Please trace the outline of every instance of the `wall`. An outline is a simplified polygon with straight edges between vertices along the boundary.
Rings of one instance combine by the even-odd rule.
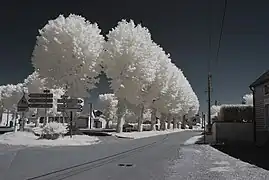
[[[264,98],[265,100],[264,91],[264,85],[260,85],[260,86],[255,87],[255,94],[254,92],[255,98],[254,106],[255,110],[256,127],[257,132],[258,131],[265,131],[266,129],[265,119],[264,106]]]
[[[214,122],[213,125],[212,130],[213,134],[213,138],[215,142],[220,142],[227,141],[232,142],[236,141],[241,142],[254,142],[253,133],[253,124],[251,123],[245,123],[227,122]]]

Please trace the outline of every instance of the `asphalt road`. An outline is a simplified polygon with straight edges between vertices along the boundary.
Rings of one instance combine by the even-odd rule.
[[[5,174],[0,179],[6,180],[24,180],[28,179],[39,180],[85,180],[89,179],[98,180],[135,180],[139,179],[146,180],[189,180],[201,180],[248,179],[269,179],[268,172],[264,170],[234,159],[208,146],[202,145],[184,145],[184,142],[191,137],[200,133],[188,131],[173,134],[135,140],[120,140],[112,139],[101,144],[84,147],[64,147],[42,148],[33,148],[19,149],[22,147],[0,148],[1,157],[0,155],[0,167],[1,175]]]

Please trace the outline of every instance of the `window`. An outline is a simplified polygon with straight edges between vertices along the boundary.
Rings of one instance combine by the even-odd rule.
[[[264,88],[264,94],[267,95],[269,94],[269,85],[265,85]]]

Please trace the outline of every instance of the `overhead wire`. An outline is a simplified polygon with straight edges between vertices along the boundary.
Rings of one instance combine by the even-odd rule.
[[[227,4],[228,0],[225,0],[224,8],[223,13],[222,19],[220,32],[219,36],[218,45],[216,57],[216,63],[218,63],[219,59],[219,55],[221,44],[222,37],[223,35],[223,31],[225,19],[227,8]]]

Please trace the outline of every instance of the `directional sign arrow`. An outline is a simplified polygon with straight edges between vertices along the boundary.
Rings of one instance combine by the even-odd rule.
[[[67,109],[57,108],[58,113],[59,112],[62,112],[67,111],[74,110],[78,112],[82,112],[82,109]]]
[[[53,101],[53,99],[29,99],[28,102],[35,103],[52,103]]]
[[[82,105],[79,105],[71,106],[67,104],[67,105],[62,104],[58,104],[57,107],[57,108],[62,109],[81,109],[82,107]]]
[[[64,95],[62,95],[61,98],[65,98],[65,99],[69,97],[70,96]]]
[[[29,108],[24,108],[18,107],[17,110],[17,112],[23,112],[28,111]]]
[[[65,103],[74,104],[81,103],[84,101],[80,99],[59,99],[58,98],[57,103]]]
[[[29,104],[29,107],[32,108],[52,108],[53,106],[53,104]]]
[[[27,95],[31,98],[53,98],[53,94],[51,93],[47,94],[39,93],[34,93]]]

